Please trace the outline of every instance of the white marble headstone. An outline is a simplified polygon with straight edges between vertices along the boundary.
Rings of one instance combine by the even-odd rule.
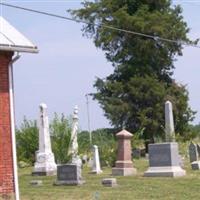
[[[96,173],[97,174],[102,173],[102,171],[100,165],[99,155],[98,146],[94,145],[93,148],[93,162],[92,169],[92,173]]]
[[[47,108],[46,104],[43,103],[39,105],[40,111],[40,115],[38,123],[39,123],[39,149],[40,150],[36,151],[36,161],[34,166],[33,175],[35,174],[38,175],[55,175],[57,170],[57,166],[55,162],[54,154],[52,153],[50,137],[49,130],[49,124],[47,112]]]
[[[72,162],[70,163],[75,164],[82,165],[82,162],[78,155],[78,143],[77,139],[78,129],[78,106],[75,106],[74,108],[73,119],[72,130],[71,134],[71,138],[70,143],[69,150],[68,154],[72,156]]]

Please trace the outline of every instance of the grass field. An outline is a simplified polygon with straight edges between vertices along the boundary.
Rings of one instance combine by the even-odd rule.
[[[114,188],[108,188],[101,185],[101,179],[104,178],[111,177],[111,169],[107,168],[103,169],[105,171],[100,175],[94,175],[90,174],[88,169],[84,168],[83,173],[83,177],[86,181],[85,185],[79,186],[53,186],[53,183],[56,179],[56,177],[31,177],[31,168],[20,169],[19,173],[20,187],[20,192],[21,200],[154,200],[159,199],[166,200],[170,200],[174,199],[179,200],[195,200],[200,198],[200,171],[191,171],[189,163],[185,163],[186,167],[187,174],[185,177],[177,178],[151,178],[143,177],[143,172],[148,168],[148,162],[143,159],[141,160],[135,160],[134,163],[138,171],[137,176],[125,177],[116,177],[118,182],[119,186]],[[32,186],[28,183],[32,180],[43,180],[43,186]]]

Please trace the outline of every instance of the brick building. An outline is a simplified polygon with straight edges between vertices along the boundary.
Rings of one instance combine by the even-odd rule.
[[[2,17],[0,17],[0,198],[2,197],[6,199],[10,196],[17,200],[19,199],[18,185],[17,168],[16,150],[15,133],[14,115],[13,96],[13,72],[12,67],[14,62],[20,57],[18,52],[38,53],[37,47],[35,46],[26,38],[12,26]]]

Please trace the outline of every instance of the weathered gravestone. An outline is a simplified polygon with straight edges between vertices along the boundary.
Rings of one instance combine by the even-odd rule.
[[[35,186],[40,186],[44,183],[43,182],[42,180],[31,180],[30,183],[30,185]]]
[[[40,150],[36,151],[36,161],[34,167],[34,171],[33,169],[32,175],[44,175],[48,176],[52,175],[56,175],[57,166],[55,162],[54,155],[52,152],[51,147],[50,135],[49,130],[49,124],[47,112],[47,108],[46,104],[42,103],[41,105],[40,103],[40,109],[39,128],[39,149]]]
[[[198,144],[196,144],[197,146],[198,157],[200,158],[200,145]]]
[[[200,168],[200,161],[198,161],[198,156],[199,158],[198,153],[198,149],[197,145],[191,142],[189,146],[189,156],[191,164],[192,169],[195,170],[199,170]]]
[[[102,185],[106,187],[116,187],[117,186],[117,182],[116,178],[106,178],[102,179]]]
[[[77,139],[78,129],[78,106],[76,106],[74,107],[73,120],[72,129],[70,143],[69,147],[68,154],[71,155],[72,158],[71,163],[73,164],[82,165],[82,162],[78,154],[78,143]]]
[[[173,119],[172,106],[171,102],[167,101],[165,104],[165,127],[166,143],[154,144],[150,144],[149,147],[149,167],[147,171],[145,172],[144,176],[151,177],[172,177],[183,176],[187,173],[180,166],[180,157],[178,149],[178,145],[176,142],[172,142],[175,140],[174,125]]]
[[[97,174],[103,173],[102,172],[100,165],[99,154],[98,147],[99,146],[93,145],[93,160],[92,173]]]
[[[173,142],[169,143],[151,144],[149,146],[149,166],[150,166],[146,172],[145,172],[144,176],[151,177],[173,177],[184,176],[185,174],[185,170],[184,170],[180,167],[178,149],[178,144],[174,142],[172,143]]]
[[[73,121],[71,137],[70,145],[69,150],[69,155],[73,156],[72,157],[71,163],[67,164],[59,165],[57,168],[57,181],[53,184],[56,185],[80,185],[84,183],[85,181],[82,180],[81,171],[82,162],[78,155],[78,144],[77,140],[78,124],[78,108],[79,107],[75,106],[73,117]]]
[[[115,166],[116,167],[112,168],[112,175],[125,176],[136,174],[136,170],[133,166],[132,158],[131,153],[131,140],[132,134],[125,130],[122,130],[122,131],[116,134],[116,135],[118,142],[117,157],[117,161],[115,162]]]
[[[191,163],[198,160],[198,154],[197,149],[197,145],[191,142],[189,146],[189,155],[190,161]]]
[[[57,181],[53,184],[56,185],[80,185],[84,183],[85,181],[82,180],[81,171],[81,166],[76,164],[66,164],[64,165],[58,165],[57,170]]]

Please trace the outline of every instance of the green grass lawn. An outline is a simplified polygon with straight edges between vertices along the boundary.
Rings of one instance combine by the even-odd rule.
[[[85,168],[83,171],[83,177],[86,181],[85,185],[79,186],[53,186],[53,183],[56,179],[56,177],[35,177],[31,176],[31,168],[21,169],[19,170],[20,192],[21,200],[148,200],[152,199],[153,200],[157,199],[168,200],[174,199],[179,200],[195,200],[200,198],[200,171],[191,171],[189,163],[185,163],[186,167],[187,174],[185,177],[177,178],[151,178],[143,177],[143,172],[147,169],[148,165],[147,160],[142,159],[140,160],[135,160],[134,163],[138,171],[137,176],[121,177],[116,177],[118,182],[119,187],[111,188],[105,187],[101,185],[102,178],[111,177],[111,168],[104,168],[103,170],[104,172],[100,175],[95,175],[89,174],[89,170]],[[32,180],[43,180],[43,186],[32,186],[28,183]]]

